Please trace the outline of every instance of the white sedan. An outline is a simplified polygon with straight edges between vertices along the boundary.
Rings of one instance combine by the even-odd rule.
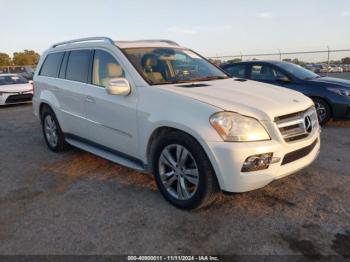
[[[33,92],[33,88],[32,84],[23,77],[19,75],[15,74],[0,74],[0,105],[14,104],[23,103],[27,103],[32,101]]]

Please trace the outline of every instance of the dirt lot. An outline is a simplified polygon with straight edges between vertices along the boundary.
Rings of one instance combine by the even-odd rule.
[[[301,254],[305,256],[314,255],[350,255],[350,122],[334,122],[323,129],[321,154],[317,161],[303,171],[272,183],[265,188],[247,193],[228,196],[221,195],[211,207],[192,212],[178,210],[167,203],[161,196],[151,178],[76,149],[60,154],[50,152],[44,143],[39,123],[32,115],[30,105],[0,108],[0,254],[205,254]]]

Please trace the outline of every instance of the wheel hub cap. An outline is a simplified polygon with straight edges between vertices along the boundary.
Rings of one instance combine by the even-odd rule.
[[[160,178],[167,192],[175,198],[181,200],[188,200],[194,195],[198,188],[199,176],[197,165],[193,157],[189,151],[185,147],[176,144],[172,144],[165,147],[161,153],[160,156],[158,165]]]
[[[54,147],[57,145],[58,139],[56,123],[50,115],[47,115],[45,118],[44,125],[45,135],[47,140],[50,145],[50,146]]]

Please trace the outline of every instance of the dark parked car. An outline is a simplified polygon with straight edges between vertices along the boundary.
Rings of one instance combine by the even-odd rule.
[[[337,78],[327,77],[322,77],[317,74],[298,65],[286,62],[276,61],[251,61],[247,62],[224,64],[221,66],[231,77],[244,78],[276,85],[298,91],[310,97],[314,101],[319,117],[320,124],[326,123],[330,118],[339,119],[350,119],[350,81]]]

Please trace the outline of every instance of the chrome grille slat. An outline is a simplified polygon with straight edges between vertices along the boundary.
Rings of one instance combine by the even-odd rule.
[[[296,134],[294,135],[305,133],[305,129],[300,127],[296,128],[295,128],[285,131],[283,131],[283,135],[286,136],[290,136]]]
[[[299,118],[299,119],[294,120],[290,121],[284,121],[278,124],[278,127],[281,128],[294,125],[302,123],[301,124],[303,123],[303,120]]]
[[[302,135],[307,134],[306,132],[300,132],[298,133],[287,134],[283,135],[284,140],[285,139],[287,139]]]
[[[287,142],[291,142],[306,138],[316,130],[318,126],[318,120],[316,111],[314,107],[307,109],[307,110],[286,115],[280,116],[275,118],[275,122],[283,138]],[[310,133],[306,130],[305,119],[308,115],[309,119],[310,117],[312,129]]]

